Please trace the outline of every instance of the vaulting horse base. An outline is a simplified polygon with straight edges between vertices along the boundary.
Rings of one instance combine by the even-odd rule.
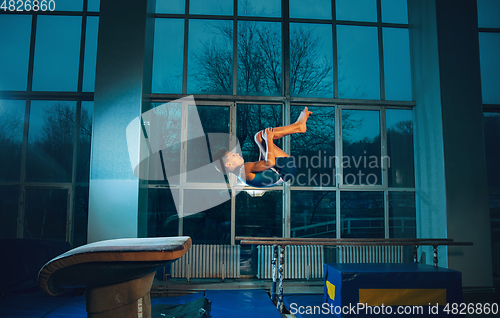
[[[151,317],[151,312],[150,291],[155,272],[153,272],[141,278],[118,284],[93,288],[87,288],[87,316],[90,318],[113,317],[133,318],[142,317]]]

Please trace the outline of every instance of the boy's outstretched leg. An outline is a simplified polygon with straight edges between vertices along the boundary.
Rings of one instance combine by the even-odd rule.
[[[307,109],[309,108],[305,107],[303,111],[300,114],[297,120],[294,124],[298,124],[300,133],[305,133],[307,130],[307,120],[310,114],[312,114],[312,112]]]
[[[274,128],[274,140],[279,139],[287,135],[298,133],[305,133],[307,129],[307,119],[311,113],[306,106],[299,116],[296,122],[290,125],[279,127]],[[266,151],[266,147],[265,142],[262,137],[263,130],[257,133],[254,138],[259,148],[261,154],[260,158],[265,157]],[[274,146],[275,153],[277,157],[288,157],[288,155],[281,149],[275,145]]]
[[[300,113],[299,117],[295,123],[286,126],[278,127],[274,128],[274,138],[272,139],[279,139],[287,135],[288,135],[296,133],[305,133],[307,130],[307,120],[310,115],[313,113],[309,111],[307,107],[305,107],[303,111]]]

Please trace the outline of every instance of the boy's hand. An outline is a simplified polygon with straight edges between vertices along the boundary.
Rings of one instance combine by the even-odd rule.
[[[267,141],[272,142],[274,138],[274,128],[269,127],[271,128],[266,128],[265,133],[267,137]]]

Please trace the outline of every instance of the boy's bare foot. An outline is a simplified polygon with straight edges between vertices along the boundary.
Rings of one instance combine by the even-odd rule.
[[[307,130],[307,120],[310,114],[312,114],[312,112],[307,110],[309,109],[306,106],[303,111],[300,113],[299,117],[296,122],[296,124],[298,124],[300,133],[305,133]]]

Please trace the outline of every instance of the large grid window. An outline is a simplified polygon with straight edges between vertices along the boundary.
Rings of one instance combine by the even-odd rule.
[[[495,286],[500,283],[500,260],[499,256],[500,246],[500,174],[500,168],[498,164],[500,157],[500,94],[498,88],[500,85],[500,62],[497,57],[500,53],[500,22],[497,17],[500,13],[500,2],[492,0],[477,0],[478,16],[481,78],[482,95],[484,115],[483,116],[486,158],[486,162],[490,203],[490,218],[492,245],[493,267],[493,274]]]
[[[228,191],[226,185],[208,184],[192,179],[169,185],[165,182],[150,183],[148,236],[192,234],[194,244],[234,244],[234,236],[340,237],[415,237],[416,233],[413,151],[413,122],[407,6],[405,0],[326,0],[307,2],[295,0],[281,1],[216,0],[207,5],[204,1],[156,1],[156,6],[152,100],[160,104],[176,99],[185,94],[193,94],[204,133],[225,132],[237,138],[246,161],[258,161],[258,150],[254,140],[255,133],[267,127],[283,126],[294,122],[306,105],[313,113],[309,119],[307,133],[288,136],[276,141],[276,145],[297,159],[298,172],[294,179],[284,185],[265,190],[247,187],[238,194],[231,189],[231,200],[207,211],[181,218],[183,207],[177,212],[173,203],[187,191],[202,189],[213,196],[219,196]],[[187,171],[198,154],[187,145],[187,150],[180,149],[176,156]],[[189,135],[189,119],[180,124],[180,131]],[[183,104],[186,115],[194,110]],[[212,229],[209,236],[204,227]]]
[[[227,202],[204,212],[179,218],[175,206],[189,191],[210,190],[210,196],[221,195],[218,187],[198,180],[193,175],[184,180],[150,182],[148,236],[191,235],[195,243],[234,244],[235,235],[314,237],[395,237],[403,232],[411,236],[414,228],[414,195],[412,128],[412,102],[410,77],[407,9],[405,0],[325,0],[310,2],[294,0],[220,0],[208,2],[199,0],[156,0],[156,8],[151,98],[159,104],[193,93],[198,105],[172,106],[170,115],[179,117],[179,136],[200,133],[191,131],[190,116],[198,112],[204,133],[227,133],[238,139],[246,160],[257,160],[258,153],[252,136],[261,129],[292,124],[306,105],[312,111],[307,134],[286,137],[276,142],[279,147],[299,160],[299,175],[288,184],[263,192],[247,188]],[[10,151],[1,153],[0,188],[9,195],[0,199],[2,210],[1,235],[8,237],[31,237],[65,239],[77,246],[86,242],[89,170],[94,81],[99,17],[99,0],[58,1],[54,12],[0,12],[0,27],[16,30],[16,35],[5,31],[0,34],[1,58],[6,62],[0,74],[0,143]],[[184,149],[173,147],[158,160],[181,162],[180,171],[198,165],[199,147],[191,143]],[[214,146],[230,146],[230,140]],[[150,175],[165,174],[158,170]]]
[[[290,96],[354,99],[412,101],[411,90],[408,22],[406,0],[375,0],[363,1],[325,0],[312,3],[300,1],[213,1],[208,4],[198,1],[190,1],[188,6],[182,1],[164,1],[158,0],[156,10],[153,94],[187,94],[249,96],[286,96],[290,89]]]
[[[5,237],[57,239],[71,242],[73,246],[85,245],[87,238],[88,196],[91,140],[99,10],[99,0],[80,0],[76,1],[56,1],[55,11],[0,11],[0,25],[3,32],[0,36],[0,58],[4,61],[0,78],[0,140],[2,151],[0,155],[0,185],[2,192],[0,199],[1,221],[0,236]]]

